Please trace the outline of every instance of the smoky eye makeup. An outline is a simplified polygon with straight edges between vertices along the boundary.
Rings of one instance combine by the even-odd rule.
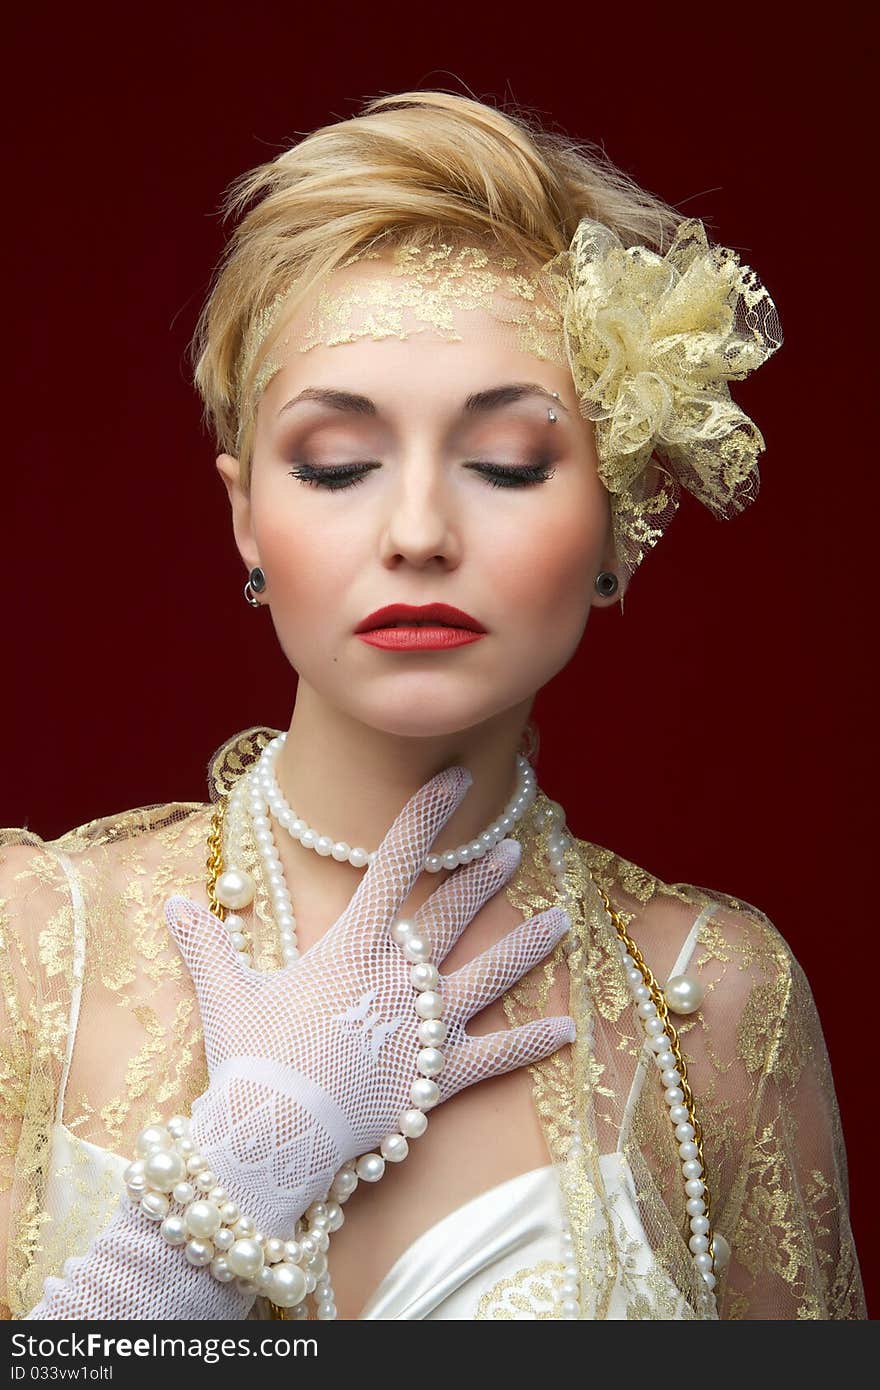
[[[554,403],[527,402],[505,412],[507,418],[458,422],[447,436],[446,449],[451,462],[456,461],[495,488],[523,489],[549,482],[555,474],[563,439],[558,427],[562,416],[551,422],[548,414]],[[303,485],[328,491],[339,491],[364,484],[372,472],[382,468],[389,440],[387,430],[374,419],[359,421],[359,428],[352,428],[353,421],[324,416],[287,431],[279,444],[279,453],[287,465],[289,475]]]
[[[483,460],[463,460],[463,467],[472,470],[493,487],[523,488],[549,482],[556,470],[549,461],[541,460],[523,465]],[[290,476],[307,485],[336,491],[355,486],[365,481],[369,473],[383,466],[379,460],[363,461],[319,466],[302,461],[289,470]]]

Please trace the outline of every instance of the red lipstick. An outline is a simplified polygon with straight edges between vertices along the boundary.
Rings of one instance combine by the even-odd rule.
[[[418,606],[393,604],[377,610],[359,623],[355,630],[356,635],[370,645],[398,651],[409,650],[438,650],[470,644],[485,634],[485,629],[479,621],[462,610],[442,603]]]

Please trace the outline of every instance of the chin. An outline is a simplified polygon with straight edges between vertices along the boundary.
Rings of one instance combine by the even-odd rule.
[[[349,710],[350,715],[368,727],[382,733],[407,738],[435,738],[458,733],[483,723],[499,713],[500,706],[493,705],[490,709],[454,708],[445,711],[432,702],[419,702],[407,708],[397,709],[371,709]]]

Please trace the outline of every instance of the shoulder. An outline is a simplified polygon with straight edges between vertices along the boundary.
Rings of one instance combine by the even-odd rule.
[[[70,916],[70,895],[67,874],[50,847],[40,836],[24,827],[0,828],[0,961],[4,1013],[23,1027],[32,1001],[39,997],[38,977],[45,971],[46,943],[44,933],[48,928],[63,936]],[[70,965],[70,952],[62,950],[57,970]],[[58,959],[59,953],[52,949],[51,954]]]
[[[589,878],[606,893],[611,906],[638,944],[658,980],[664,982],[683,948],[688,947],[687,974],[697,977],[707,990],[703,1014],[710,1010],[718,1027],[723,1014],[730,1045],[754,1071],[779,1058],[779,1042],[796,1018],[816,1015],[810,987],[789,942],[767,912],[749,901],[725,891],[684,881],[669,880],[607,848],[577,839],[578,852]]]
[[[279,732],[259,725],[232,735],[211,755],[206,768],[209,798],[203,801],[176,801],[152,804],[116,811],[74,826],[55,837],[44,837],[30,827],[0,827],[0,902],[20,899],[41,885],[62,885],[72,869],[85,872],[97,865],[131,864],[137,861],[158,867],[164,859],[203,851],[217,801],[230,790],[235,781],[256,762],[263,748]]]
[[[209,836],[217,802],[256,761],[277,731],[259,725],[232,735],[213,753],[206,766],[208,799],[201,801],[174,801],[121,809],[72,827],[50,839],[25,826],[0,828],[0,954],[17,953],[32,980],[40,968],[70,975],[75,938],[98,935],[105,961],[125,955],[124,975],[134,970],[133,955],[154,957],[159,949],[155,933],[162,930],[164,900],[173,893],[200,898],[204,890]]]
[[[588,841],[578,839],[574,842],[588,875],[599,888],[604,889],[611,903],[623,918],[674,936],[696,928],[696,939],[707,950],[717,950],[718,956],[750,963],[759,960],[768,968],[791,969],[796,962],[785,938],[765,911],[744,899],[723,890],[698,885],[688,881],[670,880],[612,850]]]
[[[150,886],[186,892],[188,882],[204,879],[206,844],[214,808],[212,803],[174,802],[122,810],[75,826],[50,839],[26,827],[0,827],[0,949],[8,959],[11,952],[30,965],[30,973],[40,969],[57,971],[68,967],[78,924],[84,928],[99,908],[104,919],[125,900],[143,901]]]
[[[766,911],[736,894],[683,881],[671,881],[606,848],[579,840],[577,846],[586,903],[591,879],[601,889],[649,964],[661,989],[669,977],[657,960],[668,962],[687,943],[685,973],[705,987],[699,1007],[688,1016],[670,1013],[695,1104],[714,1212],[735,1256],[720,1288],[722,1317],[861,1317],[864,1306],[847,1211],[847,1163],[829,1056],[810,987],[788,940]],[[594,951],[588,982],[599,991],[596,1008],[606,1032],[597,1031],[606,1085],[631,1041],[633,1057],[642,1053],[644,1038],[619,966],[619,951],[607,950],[618,976],[610,987],[600,951]],[[630,1115],[631,1153],[637,1150],[664,1175],[668,1159],[659,1146],[670,1141],[659,1088],[646,1086]],[[592,940],[612,942],[617,933],[604,903],[599,900],[588,921]],[[624,1094],[630,1077],[624,1070]]]
[[[175,844],[209,824],[214,808],[212,802],[168,802],[117,811],[71,827],[54,837],[44,837],[30,827],[0,827],[0,887],[14,891],[14,885],[26,882],[31,877],[57,877],[64,872],[64,859],[97,860],[105,853],[125,854],[126,849]]]
[[[8,916],[14,907],[49,889],[57,888],[64,876],[50,843],[26,827],[0,827],[0,920]]]

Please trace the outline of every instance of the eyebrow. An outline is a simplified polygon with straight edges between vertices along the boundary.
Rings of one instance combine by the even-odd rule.
[[[539,384],[526,382],[500,385],[470,395],[465,399],[461,414],[479,414],[498,409],[529,396],[545,397],[566,413],[570,414],[567,408],[557,396]],[[285,403],[278,412],[279,417],[297,405],[309,400],[346,413],[375,417],[379,412],[375,402],[366,396],[333,388],[309,387],[304,389]]]

